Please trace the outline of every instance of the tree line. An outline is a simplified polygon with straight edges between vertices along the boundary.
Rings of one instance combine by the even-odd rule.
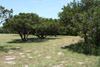
[[[62,10],[64,11],[60,12],[59,16],[62,23],[66,26],[67,32],[68,33],[74,35],[72,34],[76,35],[78,34],[78,35],[84,38],[85,43],[95,44],[93,45],[98,46],[100,45],[100,0],[81,0],[80,2],[76,2],[75,0],[73,2],[68,4],[68,5],[63,7]]]
[[[53,35],[55,36],[59,34],[62,35],[60,34],[71,35],[76,35],[80,36],[84,38],[84,42],[87,43],[94,44],[95,46],[99,46],[100,42],[100,21],[99,23],[100,19],[100,1],[98,0],[82,0],[79,2],[75,2],[77,1],[73,0],[73,2],[69,3],[68,5],[63,7],[62,10],[62,12],[59,12],[59,19],[46,18],[40,17],[36,14],[34,13],[19,13],[19,15],[15,15],[10,17],[6,19],[5,23],[3,24],[3,28],[12,32],[17,33],[18,33],[23,41],[26,41],[28,37],[29,34],[32,34],[37,36],[37,37],[42,39],[47,37],[47,35]]]
[[[75,2],[77,1],[73,0],[73,2],[69,3],[68,5],[63,7],[62,10],[63,11],[59,13],[60,21],[63,25],[64,26],[66,27],[66,33],[72,35],[77,35],[83,38],[85,40],[82,42],[77,43],[77,45],[72,47],[71,49],[72,49],[80,53],[90,54],[95,55],[100,55],[100,0],[82,0],[79,2]]]
[[[33,13],[19,13],[19,15],[15,15],[10,18],[6,19],[5,23],[3,24],[3,28],[8,30],[11,31],[18,33],[23,41],[26,41],[28,37],[29,34],[32,34],[37,36],[38,38],[43,39],[47,37],[47,35],[55,35],[55,36],[60,33],[59,32],[58,29],[59,31],[58,27],[59,29],[59,20],[58,19],[54,19],[50,18],[51,19],[39,17],[37,14]]]

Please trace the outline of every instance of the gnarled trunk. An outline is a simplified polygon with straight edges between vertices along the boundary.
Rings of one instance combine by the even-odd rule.
[[[24,40],[24,42],[27,41],[28,35],[29,34],[25,34],[18,32],[23,42]]]

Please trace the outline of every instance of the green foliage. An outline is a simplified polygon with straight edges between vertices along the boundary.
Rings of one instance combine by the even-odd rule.
[[[0,29],[0,33],[3,33],[3,30],[1,26]]]
[[[95,44],[97,47],[100,43],[100,37],[99,39],[100,35],[100,21],[99,23],[100,19],[99,20],[100,16],[100,1],[98,0],[81,0],[80,4],[79,2],[75,2],[75,1],[71,3],[66,6],[65,5],[62,9],[63,11],[59,13],[60,20],[61,20],[63,25],[66,26],[66,32],[71,35],[75,35],[79,34],[80,36],[84,38],[85,43],[88,43]]]
[[[94,43],[95,45],[99,46],[100,42],[100,37],[99,39],[100,35],[100,18],[99,20],[100,16],[100,7],[96,8],[95,8],[94,13],[92,13],[92,17],[91,15],[92,18],[92,21],[89,26],[90,30],[89,31],[89,36],[88,37],[90,38],[90,42]]]
[[[45,23],[40,23],[42,24],[36,24],[34,28],[35,30],[35,35],[39,38],[45,38],[47,34],[47,31]]]
[[[56,21],[58,20],[48,19],[42,19],[39,24],[35,24],[34,28],[35,30],[35,35],[39,38],[44,39],[42,38],[46,38],[47,35],[55,35],[55,37],[58,33],[59,22]]]
[[[14,17],[7,19],[5,23],[3,24],[3,28],[10,31],[17,32],[20,36],[23,41],[26,41],[28,36],[28,34],[34,34],[39,38],[44,39],[42,38],[46,38],[47,35],[55,35],[55,36],[59,33],[60,29],[59,31],[60,24],[59,20],[50,18],[50,19],[39,17],[38,16],[38,15],[31,13],[20,13],[19,15],[15,15]]]
[[[4,23],[4,28],[9,28],[9,29],[18,33],[23,41],[26,41],[29,33],[31,32],[32,26],[33,25],[37,23],[38,23],[38,15],[31,13],[25,13],[27,14],[23,13],[18,14],[20,15],[15,15],[15,16],[6,20],[6,23]]]
[[[78,33],[77,34],[78,30],[76,29],[77,25],[76,25],[79,20],[76,18],[80,18],[78,17],[78,13],[81,11],[78,9],[78,4],[75,2],[72,3],[68,4],[68,5],[63,7],[62,9],[63,11],[59,13],[59,15],[60,19],[66,30],[65,30],[67,35],[77,35]]]
[[[12,9],[10,10],[4,8],[6,7],[0,6],[0,24],[5,21],[5,19],[9,18],[11,15],[13,11]]]
[[[0,33],[16,33],[12,31],[11,31],[8,29],[1,27],[0,28]]]
[[[82,53],[86,55],[91,55],[100,56],[100,46],[98,47],[94,44],[87,44],[83,42],[79,42],[75,44],[72,44],[69,46],[62,47],[62,49],[68,49],[74,52]]]
[[[84,12],[82,12],[80,17],[82,22],[81,22],[79,26],[82,26],[79,28],[84,30],[80,30],[81,32],[81,34],[83,34],[84,39],[86,43],[96,44],[94,45],[99,46],[100,42],[99,43],[100,39],[99,36],[100,38],[100,29],[99,28],[100,24],[99,19],[100,15],[99,11],[100,13],[100,8],[99,10],[100,7],[98,3],[100,3],[100,1],[90,0],[92,1],[85,1],[87,2],[84,1],[85,6],[83,7],[85,8]]]

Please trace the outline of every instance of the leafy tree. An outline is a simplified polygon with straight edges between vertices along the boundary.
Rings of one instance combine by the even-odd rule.
[[[16,33],[12,31],[10,31],[10,30],[3,27],[0,27],[0,33]]]
[[[76,22],[77,24],[78,20],[77,18],[79,18],[78,14],[79,12],[78,6],[79,6],[75,1],[72,3],[68,4],[68,5],[63,7],[62,9],[63,11],[59,13],[59,15],[60,19],[66,30],[66,34],[69,35],[77,35],[78,34],[77,31],[78,31],[76,27],[77,27]]]
[[[55,20],[51,19],[45,19],[41,18],[43,19],[39,22],[41,23],[36,24],[34,27],[35,31],[35,34],[38,38],[43,39],[47,37],[47,35],[55,35],[55,37],[58,32],[58,26],[59,28],[58,24],[59,24],[55,18]]]
[[[82,11],[80,16],[81,20],[81,24],[80,22],[79,25],[81,30],[80,31],[81,33],[79,34],[83,35],[85,42],[86,43],[91,43],[96,45],[96,46],[100,44],[99,40],[100,41],[99,35],[100,36],[99,32],[100,34],[99,30],[100,32],[99,27],[100,24],[99,21],[100,13],[99,15],[100,10],[99,7],[100,9],[99,3],[100,5],[100,1],[96,0],[93,0],[89,1],[91,0],[84,1],[86,0],[82,0],[82,4],[85,4],[80,7],[84,8],[84,9],[83,13]]]
[[[42,24],[37,24],[34,26],[35,32],[35,34],[38,38],[42,39],[46,38],[47,34],[47,30],[46,25],[45,23],[40,23]]]
[[[100,24],[99,21],[100,15],[100,8],[99,10],[100,6],[100,1],[98,0],[81,0],[80,4],[79,2],[75,2],[75,0],[74,1],[66,6],[65,5],[62,9],[63,11],[59,13],[60,20],[61,20],[64,26],[66,26],[67,32],[72,35],[73,33],[76,34],[74,33],[79,33],[81,37],[82,36],[84,39],[85,43],[91,43],[96,45],[96,46],[100,44],[100,37],[99,39],[100,35],[100,29],[99,31],[100,27],[99,28]]]
[[[79,35],[84,38],[85,43],[88,43],[88,37],[89,25],[89,19],[87,18],[89,18],[87,13],[85,12],[83,12],[80,16],[81,23],[79,23],[78,27],[79,25],[79,31],[80,29]]]
[[[4,23],[4,27],[6,28],[10,28],[9,29],[14,31],[18,33],[23,41],[26,41],[30,32],[31,32],[31,30],[34,24],[38,22],[38,15],[31,13],[21,13],[18,15],[16,15],[12,18],[6,20],[6,23]]]
[[[0,33],[3,33],[3,30],[1,26],[0,29]]]
[[[5,21],[5,19],[9,18],[10,15],[11,17],[13,10],[12,9],[10,10],[4,8],[6,7],[0,6],[0,24]]]
[[[89,30],[89,34],[88,38],[89,36],[89,41],[97,46],[99,46],[100,44],[100,7],[95,8],[93,9],[94,11],[92,14],[91,18],[92,20],[90,26],[89,24],[90,28]]]

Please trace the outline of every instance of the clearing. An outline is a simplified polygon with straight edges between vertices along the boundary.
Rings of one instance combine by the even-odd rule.
[[[74,52],[70,50],[66,49],[62,49],[61,47],[70,46],[70,44],[72,44],[76,43],[80,40],[83,40],[78,36],[61,36],[53,37],[55,36],[50,36],[45,39],[41,40],[34,36],[29,35],[29,40],[25,43],[24,43],[20,41],[20,37],[16,34],[0,34],[0,67],[97,67],[99,64],[98,59],[99,61],[99,56],[90,55],[86,55],[81,53]]]

